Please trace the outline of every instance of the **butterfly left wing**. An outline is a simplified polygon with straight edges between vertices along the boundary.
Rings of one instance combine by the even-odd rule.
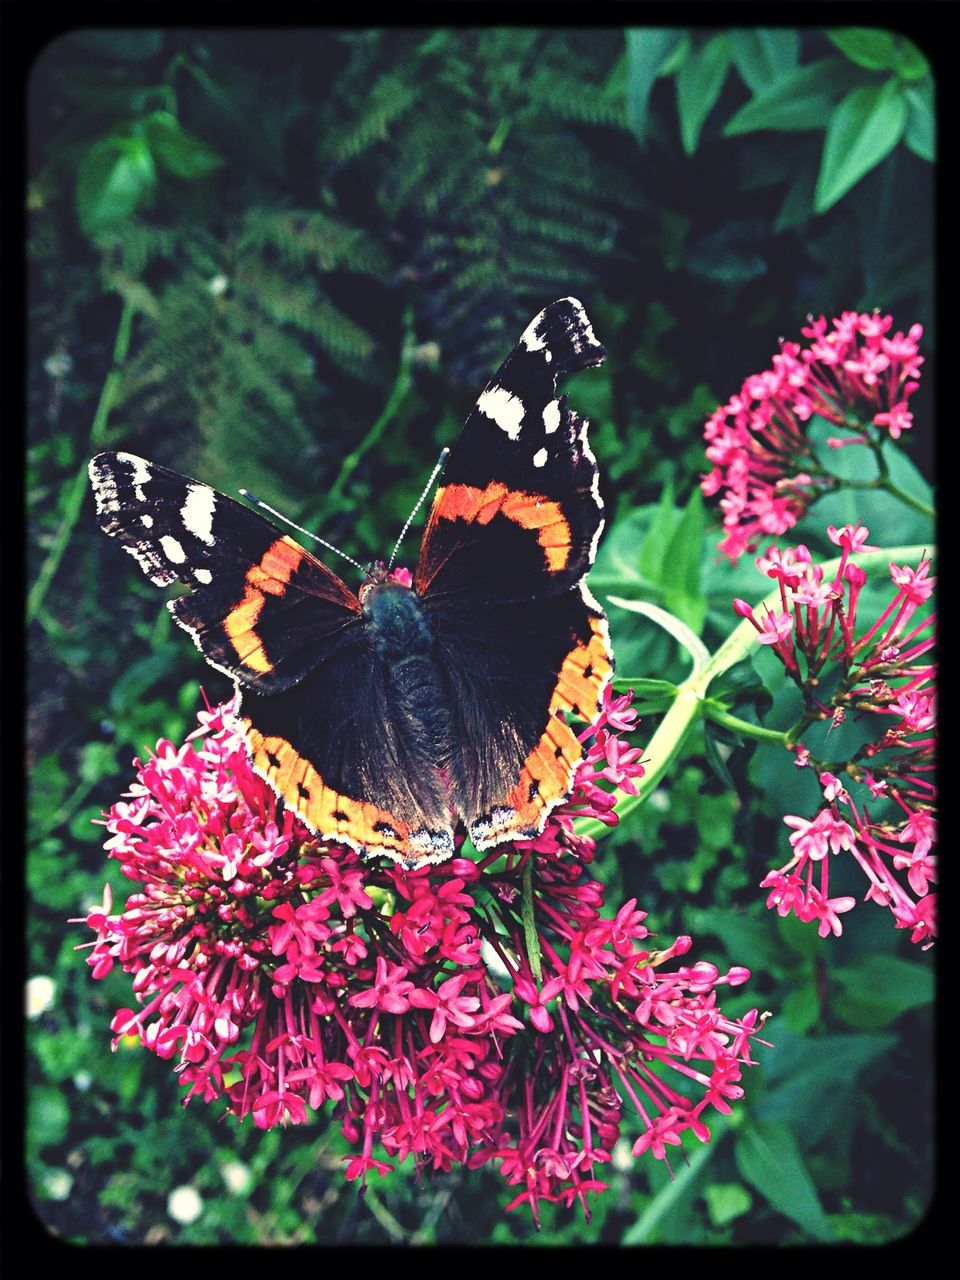
[[[191,636],[209,663],[232,677],[244,691],[242,710],[254,768],[321,838],[336,840],[368,853],[384,853],[402,862],[438,861],[453,854],[453,839],[447,796],[440,783],[410,760],[408,739],[392,714],[383,671],[369,642],[368,625],[356,595],[315,557],[245,506],[203,484],[129,453],[102,453],[89,466],[101,529],[120,541],[154,583],[163,587],[178,580],[192,591],[168,603],[174,618]]]
[[[582,750],[570,718],[591,719],[612,676],[613,660],[605,617],[584,584],[604,524],[596,463],[587,439],[587,424],[557,396],[557,377],[600,363],[605,355],[580,302],[569,297],[552,304],[536,317],[483,393],[453,449],[429,517],[414,582],[432,622],[439,658],[452,694],[461,749],[451,769],[455,803],[479,849],[541,832],[552,809],[569,794]]]
[[[120,541],[155,585],[165,586],[178,580],[192,590],[167,604],[176,622],[189,633],[209,663],[249,688],[268,695],[297,685],[316,664],[319,647],[339,644],[363,622],[358,598],[340,579],[300,545],[246,507],[214,489],[136,455],[107,452],[92,458],[89,469],[101,530]]]

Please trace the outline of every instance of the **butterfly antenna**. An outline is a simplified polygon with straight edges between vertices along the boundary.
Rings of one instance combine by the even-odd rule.
[[[400,546],[414,519],[431,489],[437,477],[444,467],[450,452],[449,447],[444,447],[426,485],[406,521],[396,543],[387,568],[388,573],[393,565]]]
[[[254,495],[247,489],[242,488],[238,491],[242,497],[252,504],[261,509],[268,512],[281,521],[339,556],[369,576],[367,571],[358,561],[329,542],[297,524],[268,504]]]

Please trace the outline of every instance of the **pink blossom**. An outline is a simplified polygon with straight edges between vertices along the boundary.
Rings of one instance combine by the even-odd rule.
[[[793,617],[787,612],[776,613],[768,612],[764,619],[758,637],[758,642],[767,645],[780,645],[788,639],[793,628],[794,622]]]
[[[746,377],[738,393],[716,409],[705,424],[706,457],[712,468],[700,481],[705,496],[717,497],[723,516],[723,537],[717,548],[735,562],[745,552],[754,550],[763,537],[787,532],[819,496],[836,488],[839,482],[820,465],[808,435],[808,424],[814,416],[831,424],[840,433],[829,438],[830,447],[877,445],[888,435],[895,440],[913,425],[908,401],[917,388],[922,360],[917,351],[922,326],[913,325],[907,335],[888,336],[893,317],[850,312],[828,323],[823,316],[809,321],[802,331],[810,346],[784,341],[769,370]]]
[[[744,968],[678,963],[693,945],[687,936],[650,950],[645,914],[633,899],[607,909],[603,884],[589,875],[597,846],[573,830],[577,816],[616,823],[616,793],[633,789],[643,774],[642,753],[622,737],[637,725],[631,697],[608,694],[594,722],[580,733],[585,751],[570,794],[536,840],[501,845],[474,861],[461,856],[408,873],[394,863],[318,842],[252,770],[234,705],[208,709],[182,748],[165,741],[138,768],[132,791],[106,814],[107,850],[136,888],[119,910],[109,889],[84,920],[94,937],[88,962],[96,978],[119,966],[133,978],[133,1006],[114,1015],[111,1031],[172,1062],[189,1100],[220,1104],[261,1129],[303,1124],[317,1108],[330,1108],[356,1152],[346,1161],[345,1178],[362,1182],[410,1154],[422,1171],[492,1165],[536,1218],[541,1202],[587,1205],[605,1186],[593,1176],[624,1130],[639,1148],[663,1156],[686,1129],[705,1139],[704,1107],[729,1108],[730,1053],[743,1064],[762,1021],[753,1010],[737,1020],[723,1015],[717,991],[745,981]],[[531,883],[539,972],[534,977],[524,905],[525,883]]]
[[[867,529],[848,525],[827,534],[844,552],[832,580],[803,548],[770,548],[757,561],[758,568],[779,581],[782,593],[791,595],[796,609],[789,650],[775,643],[776,622],[757,640],[771,644],[797,689],[804,709],[800,726],[826,721],[835,729],[852,717],[869,731],[847,759],[826,769],[815,761],[808,746],[792,743],[797,765],[815,765],[825,802],[810,819],[803,815],[786,815],[794,858],[761,881],[771,891],[767,906],[819,923],[821,936],[841,933],[840,915],[851,909],[853,899],[829,897],[827,853],[849,853],[868,881],[866,898],[892,911],[898,927],[911,927],[914,938],[929,946],[935,931],[935,902],[927,887],[936,879],[933,763],[936,728],[936,666],[932,658],[935,616],[927,607],[934,583],[927,558],[915,566],[888,566],[895,594],[871,621],[860,617],[867,572],[845,560],[850,552],[866,549]],[[926,902],[921,919],[911,893]],[[841,803],[849,813],[841,819],[837,807]]]

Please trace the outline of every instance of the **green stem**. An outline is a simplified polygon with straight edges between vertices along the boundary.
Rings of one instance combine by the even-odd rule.
[[[703,704],[703,713],[707,719],[732,730],[745,737],[758,741],[771,743],[786,748],[789,744],[790,738],[788,732],[773,730],[743,719],[728,712],[708,699]]]
[[[694,725],[706,714],[716,719],[715,709],[705,702],[707,691],[713,680],[747,657],[755,647],[758,633],[750,620],[743,618],[702,668],[693,672],[678,688],[674,701],[652,736],[644,753],[645,775],[639,780],[637,795],[616,792],[617,811],[621,821],[649,796],[680,752]],[[868,571],[893,562],[908,562],[932,553],[932,548],[914,545],[886,548],[852,555],[848,559]],[[578,834],[599,839],[612,829],[592,818],[576,824]],[[754,609],[754,614],[762,616],[764,609],[777,609],[780,604],[780,589],[778,585]],[[836,573],[841,561],[838,557],[822,565],[825,580]],[[773,741],[781,741],[779,734]]]
[[[359,444],[345,459],[325,501],[326,509],[333,509],[341,498],[347,483],[357,467],[369,451],[375,447],[409,390],[411,383],[412,347],[411,339],[412,313],[409,307],[403,316],[403,334],[399,364],[395,381],[383,410]]]
[[[38,577],[28,595],[26,620],[28,625],[35,619],[53,579],[57,572],[80,515],[89,481],[86,460],[66,491],[61,523]],[[88,454],[94,455],[104,442],[107,424],[120,384],[122,366],[128,353],[135,305],[128,299],[124,299],[109,371],[104,383],[90,432]]]
[[[865,481],[858,481],[850,479],[838,480],[837,489],[848,489],[860,491],[874,491],[881,490],[888,493],[897,500],[925,517],[933,519],[936,513],[933,507],[919,498],[912,495],[901,489],[891,480],[885,476],[879,476],[874,479]]]
[[[936,514],[935,509],[921,499],[909,494],[898,487],[891,480],[886,480],[881,486],[890,494],[909,508],[932,520]]]
[[[534,858],[529,856],[523,868],[522,915],[526,952],[532,973],[539,985],[542,979],[542,969],[540,948],[535,916],[533,893],[533,868]]]

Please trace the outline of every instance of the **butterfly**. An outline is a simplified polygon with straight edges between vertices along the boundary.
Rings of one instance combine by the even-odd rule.
[[[356,593],[303,546],[247,506],[197,481],[127,452],[100,453],[88,464],[99,523],[160,587],[178,581],[191,589],[167,605],[211,666],[229,675],[242,693],[241,717],[254,769],[319,838],[342,843],[366,855],[387,855],[409,869],[451,858],[458,817],[478,850],[541,834],[551,811],[570,794],[582,750],[572,720],[593,718],[612,677],[613,659],[606,618],[585,584],[604,523],[597,465],[588,443],[586,422],[557,397],[557,377],[599,364],[605,355],[579,300],[566,297],[547,306],[529,325],[480,397],[453,447],[430,510],[411,586],[375,561]]]

